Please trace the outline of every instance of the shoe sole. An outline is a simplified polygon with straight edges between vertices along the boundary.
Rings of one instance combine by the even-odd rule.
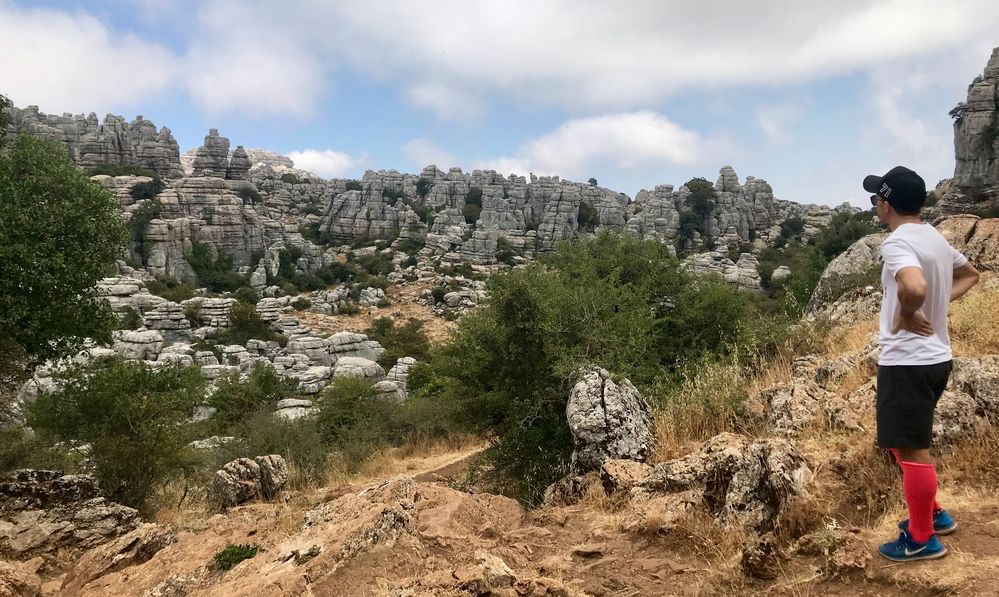
[[[958,526],[956,522],[951,525],[951,526],[944,529],[934,530],[935,534],[941,536],[945,536],[951,534],[957,530]]]
[[[946,547],[944,547],[939,551],[931,554],[911,556],[912,557],[897,558],[889,556],[879,551],[879,555],[891,561],[903,563],[907,562],[938,559],[943,557],[948,553]]]

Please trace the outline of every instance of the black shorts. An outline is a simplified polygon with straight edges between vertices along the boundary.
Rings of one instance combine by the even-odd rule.
[[[934,412],[936,405],[946,386],[952,367],[952,360],[943,363],[928,365],[911,365],[879,366],[877,376],[877,443],[882,448],[928,449],[931,443]]]

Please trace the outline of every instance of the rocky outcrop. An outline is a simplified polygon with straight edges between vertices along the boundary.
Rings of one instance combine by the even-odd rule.
[[[566,407],[566,413],[575,447],[572,457],[572,467],[576,474],[598,469],[605,460],[625,459],[643,462],[649,455],[654,443],[651,412],[647,402],[627,378],[616,382],[606,370],[592,366],[583,370],[571,392]]]
[[[157,129],[153,123],[138,115],[130,124],[122,117],[108,114],[101,123],[94,112],[88,115],[50,115],[39,112],[38,106],[29,106],[23,109],[13,108],[15,134],[30,134],[65,144],[69,150],[70,157],[83,169],[104,166],[127,166],[144,168],[152,171],[163,178],[177,178],[183,176],[178,145],[168,128]]]
[[[0,478],[0,559],[25,560],[38,556],[44,558],[46,568],[57,569],[65,566],[70,556],[103,544],[134,529],[139,523],[138,511],[107,500],[101,496],[95,479],[88,475],[64,475],[58,471],[21,470]]]
[[[954,128],[955,163],[954,184],[959,187],[977,189],[990,186],[999,185],[999,49],[995,47],[982,75],[976,78],[969,87],[966,100],[957,106],[951,114],[955,117]]]
[[[857,241],[846,250],[830,262],[824,271],[806,307],[805,316],[809,318],[827,317],[839,323],[847,323],[871,317],[879,312],[881,300],[880,273],[881,269],[880,246],[887,237],[887,233],[879,233],[867,236]],[[845,301],[849,307],[856,306],[860,309],[842,307]]]
[[[86,584],[102,576],[133,566],[137,566],[151,559],[155,554],[176,541],[175,534],[155,524],[147,523],[109,543],[88,552],[77,562],[64,578],[60,590],[61,595],[78,595]]]
[[[208,501],[214,507],[223,510],[260,498],[265,499],[273,499],[283,487],[288,477],[288,468],[284,459],[277,454],[267,456],[259,456],[254,459],[242,458],[229,462],[216,472],[209,490]]]
[[[806,495],[805,486],[811,474],[804,460],[790,443],[781,439],[762,439],[754,441],[737,434],[723,433],[705,442],[700,451],[656,466],[653,471],[633,492],[678,492],[703,487],[703,501],[715,517],[722,522],[736,523],[762,531],[772,529],[779,516],[794,499]]]
[[[761,288],[761,280],[758,268],[759,263],[756,257],[749,253],[741,253],[738,262],[733,262],[725,251],[717,250],[692,256],[685,262],[691,270],[700,275],[720,275],[724,281],[731,284],[744,291],[759,292]]]

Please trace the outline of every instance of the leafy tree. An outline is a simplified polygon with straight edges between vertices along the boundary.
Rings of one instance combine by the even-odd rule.
[[[584,202],[581,202],[577,216],[577,222],[580,228],[587,231],[592,232],[599,223],[599,212],[592,206]]]
[[[405,323],[400,325],[390,318],[382,317],[375,320],[366,332],[369,338],[380,343],[386,350],[379,362],[386,370],[394,366],[399,358],[406,357],[412,357],[422,361],[428,360],[430,351],[430,343],[422,329],[424,321],[412,318]]]
[[[804,220],[797,216],[794,216],[781,222],[780,227],[780,237],[786,240],[797,240],[801,238],[804,232]]]
[[[190,253],[185,256],[198,278],[198,282],[213,292],[235,291],[246,283],[245,278],[234,271],[232,258],[206,243],[193,242]]]
[[[279,400],[290,397],[295,394],[297,384],[294,380],[278,377],[271,367],[256,364],[247,379],[231,378],[223,379],[209,399],[209,404],[218,410],[210,421],[214,431],[227,434],[233,431],[237,425],[258,411],[264,409],[273,412]]]
[[[2,148],[8,134],[8,129],[13,123],[13,117],[11,111],[13,107],[12,102],[5,96],[0,93],[0,148]]]
[[[597,186],[598,184],[598,182],[596,178],[591,177],[591,178],[588,179],[588,184],[592,186]]]
[[[685,201],[686,206],[690,208],[694,213],[703,219],[708,217],[712,212],[715,206],[715,190],[713,184],[703,178],[693,178],[685,184],[690,192]]]
[[[271,329],[267,323],[261,319],[254,305],[247,303],[239,302],[233,305],[229,315],[229,327],[223,335],[222,340],[227,343],[245,345],[248,340],[253,339],[267,340],[279,340],[278,334]]]
[[[416,183],[416,192],[419,197],[424,198],[428,195],[433,183],[430,179],[419,177]]]
[[[873,215],[872,210],[853,213],[842,211],[835,214],[827,227],[821,230],[814,240],[815,245],[827,261],[838,255],[859,239],[875,232],[876,228],[873,222]]]
[[[565,405],[579,367],[592,362],[631,380],[641,388],[649,388],[656,380],[676,375],[682,366],[709,355],[725,354],[754,341],[759,328],[751,299],[719,280],[698,278],[684,270],[663,245],[624,234],[603,233],[595,237],[561,245],[553,255],[539,263],[490,278],[490,302],[461,319],[453,342],[433,353],[429,372],[423,371],[417,395],[430,395],[447,407],[454,418],[469,429],[496,439],[486,453],[488,478],[508,492],[533,502],[565,469],[573,446],[565,417]]]
[[[192,463],[183,427],[204,387],[204,382],[196,368],[170,368],[154,370],[143,364],[116,359],[108,364],[74,368],[61,375],[61,390],[40,396],[28,411],[28,423],[38,432],[58,441],[76,441],[90,444],[90,456],[96,467],[96,475],[101,488],[111,500],[144,510],[151,495],[164,481],[179,474]]]
[[[107,343],[118,322],[107,302],[96,294],[95,281],[110,273],[114,260],[122,256],[128,236],[118,214],[118,202],[111,193],[79,172],[62,145],[21,134],[0,157],[0,343],[10,350],[2,350],[7,366],[0,366],[8,371],[25,370],[9,358],[13,354],[22,355],[21,365],[30,365],[77,350],[85,337]]]

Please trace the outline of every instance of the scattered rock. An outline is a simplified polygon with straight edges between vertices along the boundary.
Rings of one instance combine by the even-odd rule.
[[[87,583],[100,577],[147,561],[163,548],[177,540],[174,534],[158,525],[147,523],[109,543],[86,553],[74,566],[64,578],[61,590],[62,594],[73,595],[81,593]]]
[[[223,510],[246,503],[258,498],[273,499],[287,481],[288,469],[284,459],[279,455],[258,456],[254,459],[242,458],[229,462],[216,472],[209,490],[208,501],[216,508]]]

